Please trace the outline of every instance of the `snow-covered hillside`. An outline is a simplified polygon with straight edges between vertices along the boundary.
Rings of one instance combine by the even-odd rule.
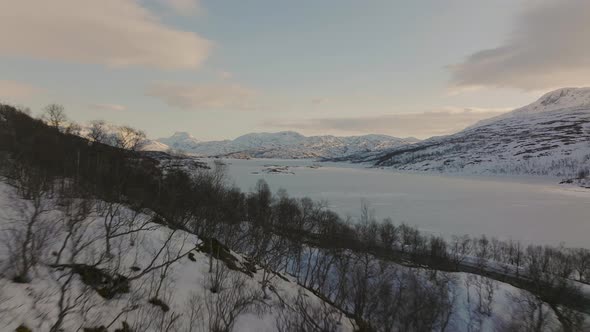
[[[233,140],[213,141],[201,142],[187,133],[178,132],[170,137],[156,140],[174,149],[197,155],[204,156],[226,156],[248,158],[278,158],[291,159],[327,157],[329,158],[338,157],[355,153],[374,151],[391,148],[400,145],[414,143],[419,140],[412,138],[402,139],[384,135],[371,135],[346,137],[326,136],[313,136],[307,137],[291,131],[273,133],[252,133],[241,136]]]
[[[138,213],[119,203],[68,199],[57,202],[50,196],[38,201],[21,200],[13,188],[0,181],[0,227],[5,231],[0,253],[2,273],[0,277],[0,331],[187,331],[191,332],[222,331],[282,331],[286,332],[313,331],[341,332],[358,330],[351,318],[299,284],[294,276],[266,271],[247,258],[226,248],[219,243],[201,239],[193,234],[152,222],[154,215],[148,209]],[[370,264],[371,273],[391,276],[393,288],[382,287],[380,293],[392,291],[393,307],[398,300],[416,301],[409,294],[417,288],[424,292],[417,302],[431,303],[427,297],[439,293],[444,302],[431,304],[445,306],[443,326],[436,325],[416,331],[440,331],[446,329],[454,331],[493,331],[511,326],[516,316],[511,310],[543,314],[543,329],[559,331],[558,319],[550,306],[537,300],[528,292],[489,278],[469,273],[438,273],[433,280],[432,270],[405,267],[397,264]],[[39,252],[28,274],[28,280],[16,282],[13,276],[19,266],[18,248],[11,246],[21,239],[10,235],[18,234],[19,226],[32,225],[36,241],[44,241],[44,250]],[[404,330],[393,316],[385,322],[393,330]],[[532,306],[520,303],[521,298],[534,301]],[[378,331],[390,331],[384,324]],[[210,259],[212,250],[219,259]],[[398,312],[399,317],[413,313]],[[418,288],[415,283],[424,283]]]
[[[370,163],[376,166],[390,167],[401,170],[495,174],[529,174],[566,177],[576,177],[590,167],[590,88],[566,88],[547,93],[534,103],[494,118],[482,121],[456,134],[440,137],[434,137],[412,145],[397,147],[383,151],[355,154],[337,160]]]
[[[4,231],[0,249],[0,315],[0,331],[30,331],[21,328],[26,327],[34,331],[49,331],[59,325],[59,331],[187,331],[195,332],[220,331],[277,331],[277,324],[284,324],[290,309],[303,304],[312,316],[327,314],[337,328],[329,331],[353,331],[352,322],[341,312],[301,286],[290,276],[277,274],[276,278],[263,277],[271,284],[262,292],[263,272],[244,257],[215,243],[218,256],[223,258],[211,260],[207,244],[193,234],[152,223],[153,212],[136,213],[121,204],[94,201],[91,206],[80,200],[61,202],[63,208],[59,209],[51,198],[40,202],[40,207],[26,200],[18,199],[13,187],[0,182],[0,228]],[[14,256],[12,244],[19,239],[6,237],[16,234],[20,224],[40,210],[33,227],[36,241],[41,241],[41,231],[48,247],[34,259],[39,264],[29,273],[30,281],[18,283],[10,279],[16,263],[9,258]],[[107,247],[105,225],[110,225],[110,242]]]

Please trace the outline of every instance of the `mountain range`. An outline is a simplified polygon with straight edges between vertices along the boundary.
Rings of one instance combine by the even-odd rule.
[[[383,150],[403,145],[415,143],[420,140],[413,138],[398,138],[385,135],[372,135],[341,137],[327,135],[323,136],[304,136],[294,131],[285,131],[274,133],[252,133],[241,136],[233,140],[211,141],[200,141],[185,132],[177,132],[170,137],[148,142],[143,150],[159,150],[172,149],[200,156],[219,156],[239,158],[272,158],[291,159],[314,158],[333,158],[348,155]]]

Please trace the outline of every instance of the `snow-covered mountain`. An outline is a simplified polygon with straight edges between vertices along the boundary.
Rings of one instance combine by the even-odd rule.
[[[590,88],[564,88],[545,94],[538,100],[531,104],[494,118],[484,120],[456,134],[428,139],[415,144],[397,147],[383,151],[353,154],[336,160],[371,163],[376,166],[390,167],[401,170],[476,173],[534,174],[539,175],[574,177],[590,167]]]
[[[252,133],[241,136],[233,140],[213,141],[202,142],[196,139],[188,133],[178,132],[170,137],[158,139],[157,142],[164,144],[170,148],[202,156],[226,156],[246,158],[287,158],[291,159],[308,158],[330,158],[339,157],[356,153],[376,151],[416,142],[419,140],[412,138],[399,138],[383,135],[370,135],[345,137],[327,136],[313,136],[307,137],[293,131],[284,131],[275,133]]]
[[[202,143],[198,140],[188,133],[184,132],[175,132],[173,135],[167,138],[161,138],[154,141],[163,144],[169,148],[174,149],[185,151],[186,150],[192,150],[197,146]]]

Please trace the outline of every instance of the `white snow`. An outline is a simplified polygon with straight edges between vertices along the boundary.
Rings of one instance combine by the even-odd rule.
[[[91,291],[85,307],[79,307],[65,320],[63,328],[67,331],[83,327],[96,327],[114,321],[111,329],[120,327],[123,321],[140,331],[158,331],[156,326],[148,326],[144,324],[165,321],[176,315],[182,315],[172,329],[178,331],[187,329],[192,307],[200,304],[202,316],[198,317],[197,323],[206,327],[194,330],[206,332],[209,319],[206,303],[219,300],[218,295],[209,292],[209,256],[191,248],[202,241],[195,236],[178,230],[170,248],[171,253],[189,251],[194,255],[195,262],[185,257],[172,265],[160,296],[171,309],[167,313],[147,302],[150,297],[150,285],[158,280],[159,272],[147,275],[131,282],[131,291],[108,300]],[[452,280],[449,296],[454,304],[454,312],[451,317],[449,329],[455,331],[470,331],[475,326],[481,327],[480,331],[493,331],[503,321],[508,321],[513,318],[516,302],[511,299],[513,295],[529,294],[507,284],[465,273],[451,273]],[[39,265],[32,274],[32,282],[25,284],[12,283],[5,274],[0,277],[0,330],[12,331],[22,323],[36,331],[47,331],[56,318],[59,287],[63,281],[56,278],[59,274],[45,266]],[[298,285],[288,274],[285,279],[275,277],[270,281],[275,290],[265,302],[268,306],[264,312],[247,311],[238,316],[233,332],[276,331],[276,321],[280,301],[290,302],[302,291],[312,307],[320,304],[322,300]],[[172,230],[150,223],[150,229],[137,235],[133,246],[128,245],[130,239],[124,237],[112,244],[114,257],[121,257],[121,262],[115,266],[98,266],[122,272],[130,271],[132,267],[145,268],[168,237]],[[0,182],[0,225],[3,230],[19,218],[19,207],[27,202],[15,198],[13,188]],[[98,215],[92,215],[85,222],[89,227],[84,233],[84,239],[95,238],[100,239],[82,252],[76,262],[88,264],[104,246],[101,219]],[[478,293],[486,283],[493,285],[493,295],[491,299],[492,312],[488,315],[477,315]],[[252,278],[238,271],[229,274],[238,277],[244,281],[242,290],[259,290],[262,277],[259,271]],[[340,331],[353,331],[353,323],[343,315],[338,315],[340,322]],[[58,236],[52,242],[53,248],[48,250],[44,262],[51,259],[51,252],[58,250],[62,238]],[[83,285],[76,277],[72,291],[72,298],[82,293]],[[398,271],[413,270],[419,275],[426,271],[390,264],[390,268]],[[47,216],[53,222],[60,217],[59,212],[53,212]],[[0,250],[1,263],[6,265],[7,252]],[[135,309],[117,316],[132,305],[138,305]],[[547,310],[547,318],[555,318],[554,312]],[[240,263],[245,260],[238,254],[232,253]],[[229,279],[225,285],[230,288],[235,279]],[[133,213],[129,210],[123,209],[122,214]],[[138,218],[148,218],[148,214],[142,214]]]
[[[186,330],[191,306],[187,304],[193,295],[203,307],[207,301],[217,301],[217,295],[209,292],[209,258],[206,253],[190,249],[201,242],[196,236],[182,231],[176,231],[170,249],[172,253],[189,251],[194,254],[195,262],[185,257],[172,265],[160,296],[170,308],[169,313],[163,313],[161,309],[148,303],[150,284],[159,279],[159,270],[131,282],[131,291],[109,300],[103,298],[92,290],[86,304],[89,310],[85,315],[79,306],[64,322],[65,331],[74,331],[81,327],[96,327],[116,321],[109,330],[120,327],[124,320],[138,331],[161,331],[154,326],[147,327],[143,324],[169,319],[170,315],[181,314],[183,319],[179,319],[173,330]],[[33,271],[31,283],[20,284],[11,282],[8,275],[0,275],[0,331],[14,331],[21,323],[36,331],[47,331],[56,319],[60,282],[54,269],[41,265]],[[131,267],[147,267],[170,233],[171,229],[150,223],[150,229],[137,234],[133,246],[129,245],[130,238],[126,236],[113,243],[113,255],[122,258],[118,266],[98,266],[130,275]],[[265,301],[269,308],[262,313],[248,311],[239,316],[233,331],[274,331],[279,304],[279,296],[288,303],[300,292],[304,292],[311,304],[320,303],[320,299],[287,276],[287,280],[273,278],[270,283],[276,291]],[[90,264],[104,248],[102,218],[92,214],[85,222],[89,227],[84,233],[83,239],[98,238],[95,243],[83,250],[75,263]],[[18,218],[20,205],[26,202],[15,198],[13,188],[0,181],[0,229],[5,230]],[[262,272],[257,272],[252,278],[241,272],[231,271],[224,285],[229,288],[238,277],[245,281],[244,290],[261,290]],[[43,258],[44,263],[53,260],[52,252],[59,251],[63,238],[57,236]],[[193,330],[206,332],[209,317],[206,309],[202,308],[202,315],[196,322],[204,328]],[[0,248],[1,271],[5,271],[8,255],[3,244]],[[342,315],[340,331],[352,331],[352,323]],[[72,298],[80,294],[84,286],[76,277]],[[116,316],[132,305],[138,305],[137,309],[118,317]],[[56,212],[48,216],[52,222],[57,222],[60,214]],[[164,257],[159,257],[155,264],[161,263]],[[138,218],[149,218],[147,214]],[[124,209],[123,214],[132,212]],[[241,257],[234,253],[240,262]]]

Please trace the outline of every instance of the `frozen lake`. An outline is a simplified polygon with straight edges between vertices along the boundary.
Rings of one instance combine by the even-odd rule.
[[[378,220],[390,216],[395,223],[405,222],[417,226],[422,230],[446,236],[455,234],[486,235],[532,243],[557,245],[563,243],[567,246],[590,247],[590,190],[558,185],[556,179],[529,177],[500,177],[448,176],[424,174],[397,173],[391,170],[371,169],[336,163],[317,163],[307,160],[247,160],[227,159],[228,172],[233,182],[245,191],[252,189],[259,178],[264,178],[274,192],[280,188],[285,188],[291,196],[307,196],[314,199],[327,201],[330,208],[343,215],[358,216],[363,198],[367,201]],[[295,174],[269,174],[262,172],[266,165],[278,165],[289,166],[289,171]],[[322,166],[318,168],[310,168],[315,164]]]

